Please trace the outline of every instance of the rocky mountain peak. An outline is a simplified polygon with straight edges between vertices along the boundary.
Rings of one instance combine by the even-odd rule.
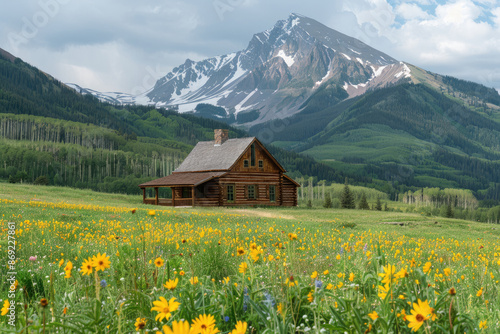
[[[140,96],[140,101],[162,107],[175,107],[181,112],[192,111],[201,103],[223,107],[233,120],[239,113],[252,111],[259,116],[251,122],[256,123],[290,116],[298,112],[305,101],[324,84],[338,86],[338,91],[344,90],[351,97],[362,94],[371,89],[409,80],[406,65],[360,41],[339,32],[303,15],[293,13],[286,19],[278,21],[269,29],[253,35],[246,49],[232,53],[196,61],[188,59],[165,76],[157,81],[154,87],[144,96]]]

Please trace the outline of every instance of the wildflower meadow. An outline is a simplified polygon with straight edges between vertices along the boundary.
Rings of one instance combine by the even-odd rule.
[[[0,265],[1,332],[48,333],[374,333],[496,333],[500,327],[500,302],[498,297],[500,257],[499,231],[492,225],[441,218],[437,221],[414,214],[372,213],[326,209],[207,209],[142,206],[138,197],[116,198],[112,195],[100,194],[98,200],[91,199],[94,193],[87,191],[84,198],[69,194],[67,198],[53,195],[40,198],[30,194],[0,198]],[[8,234],[15,225],[15,252],[9,252]],[[405,226],[385,224],[390,219],[404,220]],[[8,283],[11,268],[15,268],[15,282]]]

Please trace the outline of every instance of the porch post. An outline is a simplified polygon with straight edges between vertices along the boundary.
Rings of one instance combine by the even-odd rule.
[[[145,203],[146,199],[146,188],[142,188],[143,194],[143,203]]]
[[[172,195],[172,206],[175,207],[175,188],[173,187],[171,187]]]
[[[224,191],[225,183],[224,185],[219,182],[219,206],[223,206]],[[235,185],[235,188],[234,197],[236,203],[236,187]]]
[[[196,187],[192,186],[192,205],[194,208],[195,204],[195,188]]]
[[[282,206],[283,206],[283,174],[284,173],[280,172],[280,180],[278,189],[279,193],[279,205]]]
[[[157,187],[153,188],[155,189],[155,205],[158,205],[159,200],[158,195],[159,197],[159,188]]]

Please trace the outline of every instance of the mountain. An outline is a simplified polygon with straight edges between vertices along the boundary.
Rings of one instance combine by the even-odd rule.
[[[284,118],[292,115],[300,110],[304,102],[319,88],[324,85],[336,85],[343,88],[350,97],[359,95],[370,89],[409,80],[410,70],[406,65],[379,51],[355,39],[331,29],[312,19],[293,13],[287,20],[278,21],[273,28],[254,35],[245,50],[196,62],[189,60],[158,81],[154,87],[147,95],[156,105],[177,105],[180,111],[194,110],[197,104],[206,103],[222,107],[230,114],[253,110],[258,112],[258,117],[252,122],[257,123],[277,118]],[[341,99],[345,98],[345,93],[340,91]]]
[[[66,83],[67,86],[73,89],[80,94],[85,95],[91,95],[95,97],[102,102],[119,105],[135,105],[137,102],[137,97],[130,94],[123,93],[117,92],[101,92],[88,88],[83,88],[76,84],[70,83]]]
[[[124,105],[137,104],[164,107],[222,121],[231,124],[243,125],[247,128],[276,119],[284,119],[312,107],[330,106],[381,88],[407,83],[425,84],[441,91],[456,91],[456,85],[463,85],[464,81],[431,73],[413,65],[399,61],[355,39],[332,29],[310,18],[297,14],[292,14],[285,20],[280,20],[270,29],[254,35],[244,50],[195,62],[189,59],[162,78],[149,91],[137,96],[121,93],[103,93],[68,84],[82,94],[90,94],[105,102]],[[482,86],[482,97],[488,89],[488,94],[493,100],[498,93]],[[457,98],[469,103],[461,93]],[[485,102],[500,105],[498,100]],[[473,96],[479,101],[481,96]]]
[[[198,104],[209,104],[225,108],[227,118],[238,119],[238,114],[252,111],[255,116],[243,118],[252,119],[250,124],[264,122],[271,119],[288,117],[302,109],[303,103],[321,87],[327,85],[334,85],[338,87],[339,100],[360,95],[369,90],[410,80],[410,70],[407,65],[353,38],[336,31],[312,19],[296,14],[292,14],[285,20],[278,21],[273,28],[254,35],[245,50],[211,58],[196,62],[189,59],[156,82],[155,86],[143,96],[137,97],[115,93],[103,94],[89,90],[81,92],[92,94],[108,102],[153,104],[157,106],[178,108],[181,112],[194,111]]]

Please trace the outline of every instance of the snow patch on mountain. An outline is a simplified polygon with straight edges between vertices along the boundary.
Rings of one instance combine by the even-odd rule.
[[[331,70],[329,69],[327,73],[326,73],[324,77],[320,78],[322,79],[316,82],[314,87],[316,88],[320,86],[330,75],[331,74]]]
[[[356,54],[360,55],[363,54],[350,48],[349,49],[349,50]]]
[[[79,86],[75,84],[71,83],[66,83],[66,87],[67,86],[73,89],[79,93],[81,94],[83,89]]]
[[[401,78],[399,77],[404,76],[404,78],[411,78],[411,72],[410,68],[405,64],[406,63],[400,62],[401,65],[403,65],[403,69],[394,76],[397,78]]]
[[[287,56],[283,50],[280,50],[278,54],[278,57],[280,57],[284,60],[288,67],[291,67],[294,63],[295,62],[294,57],[288,56]]]
[[[192,94],[205,85],[209,79],[209,77],[201,73],[198,76],[196,81],[193,81],[188,84],[190,85],[175,93],[178,97],[178,99],[173,99],[175,100],[171,101],[174,105],[182,101],[186,98],[191,94]]]
[[[244,69],[243,68],[239,60],[238,60],[236,68],[236,70],[232,76],[223,84],[222,88],[225,88],[229,86],[237,80],[243,77],[248,71]]]
[[[373,76],[376,77],[377,77],[381,75],[383,71],[387,66],[380,66],[377,68],[373,67],[375,66],[369,66],[372,68],[373,72]]]
[[[352,60],[351,57],[344,53],[341,54],[347,59],[350,60]]]
[[[218,102],[222,96],[218,96],[207,99],[203,99],[202,102],[198,101],[189,103],[185,103],[177,104],[176,103],[177,109],[180,113],[189,112],[195,110],[196,106],[201,103],[216,105],[218,104]],[[164,105],[165,108],[168,105]]]
[[[363,83],[355,85],[351,85],[354,89],[358,89],[360,87],[364,88],[365,87],[368,85],[368,82],[364,83]]]
[[[221,57],[219,56],[221,58],[221,62],[220,63],[216,68],[216,70],[218,70],[224,66],[232,62],[233,60],[237,55],[237,53],[232,53]]]
[[[237,114],[241,111],[248,109],[248,107],[246,108],[244,108],[244,106],[247,102],[254,94],[258,92],[258,90],[257,88],[254,90],[243,99],[240,103],[235,106],[235,113]]]
[[[113,104],[123,105],[127,105],[136,104],[138,99],[142,95],[136,96],[127,93],[113,92],[100,92],[87,88],[83,88],[77,84],[71,83],[66,83],[66,86],[70,87],[79,93],[83,95],[88,95],[86,94],[92,95],[98,99],[102,102]],[[145,105],[150,104],[146,101],[143,101]]]
[[[372,76],[364,83],[353,84],[349,82],[344,82],[343,89],[347,91],[350,97],[358,96],[364,94],[369,89],[384,87],[388,84],[394,84],[406,79],[411,78],[411,71],[405,63],[401,62],[399,63],[377,67],[373,65],[368,66],[372,71]]]

